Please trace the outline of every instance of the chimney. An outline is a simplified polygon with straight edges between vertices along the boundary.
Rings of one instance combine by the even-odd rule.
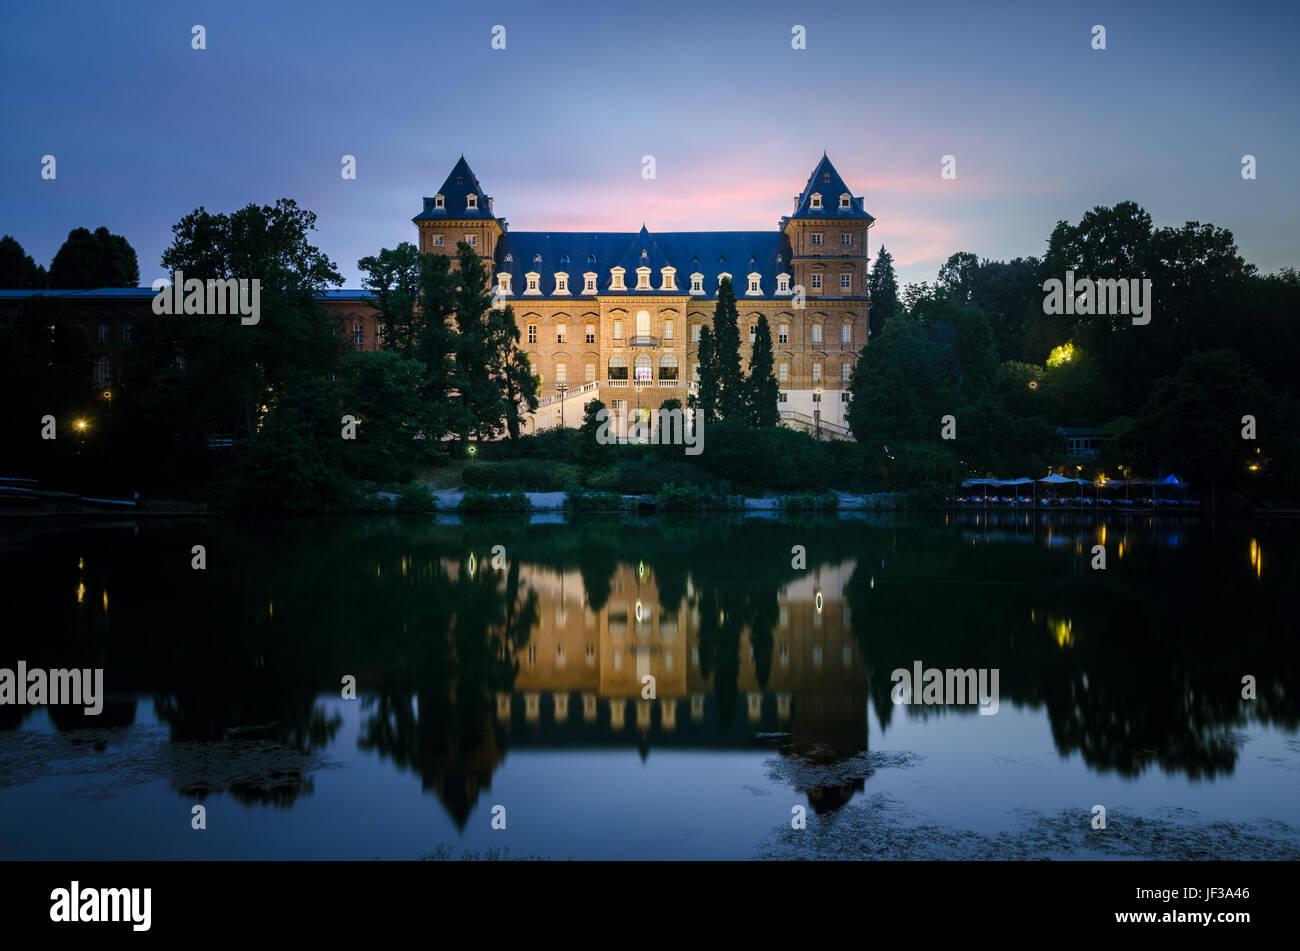
[[[794,212],[797,212],[799,205],[799,197],[797,194],[794,198]]]

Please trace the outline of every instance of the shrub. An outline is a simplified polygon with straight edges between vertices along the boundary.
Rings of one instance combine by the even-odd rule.
[[[394,506],[396,511],[409,513],[428,512],[436,510],[437,501],[425,483],[413,482],[400,488]]]
[[[626,507],[627,503],[623,496],[616,493],[606,492],[590,492],[572,491],[567,494],[564,505],[565,511],[578,512],[598,512],[621,511]]]
[[[528,512],[531,508],[531,504],[523,492],[500,493],[471,489],[465,492],[458,506],[458,511],[470,513],[479,512]]]
[[[782,497],[778,501],[778,506],[785,511],[796,512],[802,511],[823,512],[833,512],[839,509],[840,499],[834,492],[817,493],[805,492]]]
[[[656,497],[656,508],[667,511],[724,510],[738,508],[740,504],[739,500],[731,496],[729,486],[726,482],[713,486],[703,487],[687,482],[665,483],[659,490]]]

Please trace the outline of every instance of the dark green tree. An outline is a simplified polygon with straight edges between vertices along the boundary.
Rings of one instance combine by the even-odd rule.
[[[136,253],[124,237],[110,233],[107,228],[101,226],[92,233],[84,227],[72,230],[52,261],[49,272],[49,287],[56,289],[90,289],[104,287],[136,287],[139,281],[139,269]]]
[[[717,397],[717,413],[723,419],[742,419],[746,417],[747,403],[745,383],[741,365],[737,306],[733,287],[729,278],[724,278],[720,281],[713,323],[713,361],[716,369]]]
[[[373,305],[379,312],[383,347],[410,356],[417,350],[423,327],[416,310],[422,288],[422,256],[416,246],[408,242],[402,242],[394,249],[382,248],[378,254],[358,260],[358,267],[365,275],[362,281],[363,288],[373,293]]]
[[[869,312],[872,335],[880,333],[889,319],[896,315],[899,310],[899,299],[898,288],[891,256],[882,244],[881,248],[868,280],[868,295],[871,302]]]
[[[706,325],[701,328],[698,352],[699,384],[698,395],[695,399],[695,407],[703,411],[703,418],[706,423],[715,422],[718,418],[719,392],[719,377],[716,358],[716,350],[713,331]]]
[[[773,371],[773,344],[769,325],[765,316],[759,315],[747,379],[747,414],[750,425],[760,428],[777,425],[780,419],[778,404],[779,386]]]
[[[43,267],[38,267],[31,256],[27,254],[19,242],[11,236],[6,235],[0,239],[0,289],[38,289],[46,287],[47,277]]]

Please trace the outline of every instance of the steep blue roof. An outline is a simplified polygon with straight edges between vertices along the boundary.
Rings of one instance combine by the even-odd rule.
[[[799,196],[796,210],[792,217],[799,219],[809,218],[831,220],[856,219],[875,220],[863,207],[862,198],[854,196],[825,153],[816,166]],[[821,196],[821,208],[812,208],[812,197],[815,193]],[[840,197],[846,194],[850,196],[848,208],[840,208]]]
[[[689,295],[691,273],[702,273],[704,297],[716,297],[720,273],[730,273],[739,300],[747,297],[747,275],[760,274],[761,299],[776,299],[776,275],[791,272],[789,243],[779,231],[650,233],[644,226],[639,233],[506,232],[496,246],[496,271],[511,274],[511,299],[524,300],[525,274],[538,272],[541,297],[553,297],[556,271],[568,272],[570,296],[582,298],[584,272],[597,273],[599,293],[610,293],[610,269],[618,265],[626,269],[625,282],[628,294],[660,294],[663,266],[675,267],[677,293]],[[637,266],[650,266],[652,291],[635,291]]]
[[[423,210],[411,220],[415,221],[478,218],[488,220],[494,217],[489,208],[489,199],[462,154],[438,192],[444,197],[444,209],[435,208],[435,197],[425,197]],[[473,210],[468,209],[468,196],[472,194],[477,196],[477,208]]]

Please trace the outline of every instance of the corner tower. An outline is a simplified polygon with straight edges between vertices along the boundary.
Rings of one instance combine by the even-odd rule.
[[[864,210],[862,197],[853,195],[825,153],[800,194],[794,197],[794,213],[781,219],[781,229],[790,243],[793,282],[804,287],[808,300],[830,298],[866,298],[867,267],[869,259],[867,232],[876,219]]]
[[[492,197],[485,194],[475,175],[462,154],[436,195],[424,198],[423,210],[412,219],[418,228],[420,252],[455,256],[458,241],[467,241],[484,260],[489,274],[495,273],[496,248],[509,223],[494,216]]]

